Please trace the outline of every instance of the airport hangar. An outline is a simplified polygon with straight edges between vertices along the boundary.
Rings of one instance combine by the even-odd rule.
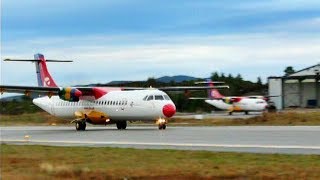
[[[273,102],[277,109],[281,109],[293,107],[312,108],[319,108],[320,106],[320,62],[319,64],[306,68],[289,75],[281,77],[268,77],[268,85],[270,101]]]

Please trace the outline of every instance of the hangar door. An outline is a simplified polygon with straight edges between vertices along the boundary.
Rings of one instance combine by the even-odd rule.
[[[300,107],[300,102],[299,87],[299,83],[293,83],[289,82],[291,83],[284,83],[284,95],[283,93],[284,99],[284,107]]]

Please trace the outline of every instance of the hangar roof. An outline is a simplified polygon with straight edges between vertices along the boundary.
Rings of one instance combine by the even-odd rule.
[[[308,67],[299,71],[296,72],[287,76],[282,77],[288,79],[305,78],[316,78],[314,77],[318,74],[316,73],[320,73],[320,63],[313,66],[309,67]]]

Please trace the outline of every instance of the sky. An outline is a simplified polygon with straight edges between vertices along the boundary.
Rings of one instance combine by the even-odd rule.
[[[293,66],[296,71],[320,63],[320,0],[314,0],[223,0],[177,0],[173,1],[165,0],[92,0],[88,1],[82,0],[1,0],[1,59],[8,58],[23,58],[32,59],[35,53],[43,53],[47,59],[73,59],[74,63],[48,63],[49,70],[57,83],[62,86],[96,83],[106,83],[113,80],[144,80],[151,76],[156,78],[166,75],[186,75],[203,78],[207,78],[215,71],[236,76],[239,72],[244,79],[255,81],[259,75],[265,83],[268,76],[282,76],[286,66]],[[1,84],[12,85],[37,85],[34,64],[30,63],[14,63],[1,61]]]

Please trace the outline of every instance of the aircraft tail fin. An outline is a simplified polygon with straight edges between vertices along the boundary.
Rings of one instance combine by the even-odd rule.
[[[40,87],[58,87],[54,80],[50,74],[47,68],[46,62],[73,62],[70,60],[47,60],[43,57],[45,56],[39,53],[34,55],[34,59],[24,59],[20,60],[16,59],[6,59],[3,61],[12,61],[29,62],[33,62],[35,63],[37,78],[39,88]]]
[[[208,90],[208,95],[209,99],[220,99],[224,97],[225,96],[221,95],[219,91],[217,90],[219,89],[210,89],[212,90]],[[210,80],[208,80],[208,84],[210,87],[214,87],[214,85],[215,83]]]
[[[217,89],[209,89],[208,92],[208,98],[211,99],[220,99],[224,97]],[[206,81],[200,82],[196,82],[196,84],[206,84],[211,87],[214,87],[214,84],[224,84],[224,82],[217,81],[217,82],[212,81],[209,79]]]

